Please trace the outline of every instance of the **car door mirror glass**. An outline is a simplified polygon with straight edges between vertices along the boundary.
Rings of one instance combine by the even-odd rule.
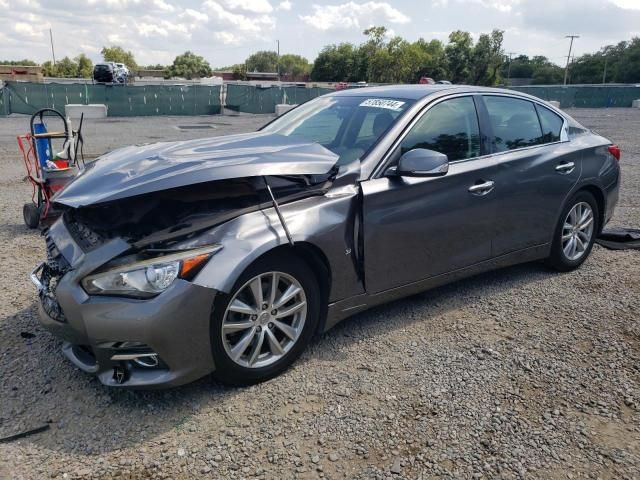
[[[445,175],[448,171],[448,157],[444,154],[433,150],[417,148],[404,153],[400,158],[397,166],[395,170],[395,175],[418,177],[433,177]]]

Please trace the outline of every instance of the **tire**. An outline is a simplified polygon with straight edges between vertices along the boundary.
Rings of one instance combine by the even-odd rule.
[[[220,294],[215,298],[211,319],[211,342],[213,359],[216,367],[214,377],[223,383],[240,386],[263,382],[278,375],[290,367],[301,354],[310,341],[317,328],[321,310],[321,300],[318,282],[311,268],[297,256],[280,252],[259,259],[244,271],[229,294]],[[264,304],[269,306],[256,311],[256,278],[259,274]],[[276,301],[270,302],[274,271],[277,275]],[[300,291],[280,307],[277,301],[285,298],[284,292]],[[232,311],[228,309],[240,306],[242,302],[256,313]],[[278,318],[273,315],[281,315],[302,304],[306,304],[289,317]],[[252,337],[246,349],[242,350],[242,339]],[[255,348],[260,342],[260,334],[263,338],[262,347],[254,357]],[[277,347],[272,343],[275,338],[283,353],[276,353]],[[240,351],[241,356],[236,361],[232,357],[232,353]],[[297,328],[294,341],[290,337]],[[244,327],[236,332],[232,330],[239,326]],[[254,326],[246,328],[245,323]],[[289,336],[285,335],[285,327]]]
[[[23,205],[23,214],[24,222],[30,229],[34,229],[38,228],[40,220],[40,210],[36,204],[32,203],[28,203]]]
[[[579,267],[587,259],[591,252],[596,237],[599,231],[600,225],[599,207],[597,202],[592,194],[586,191],[579,191],[569,200],[563,209],[554,233],[550,256],[546,259],[546,264],[550,267],[558,271],[565,272],[571,271]],[[587,230],[580,229],[574,236],[581,241],[574,245],[581,245],[585,247],[582,251],[576,246],[575,255],[571,255],[571,249],[568,244],[571,240],[563,239],[563,235],[572,235],[572,230],[565,228],[565,224],[570,225],[572,221],[569,215],[574,209],[582,206],[582,213],[587,210],[586,205],[591,209],[591,225],[589,239],[587,243],[585,237]],[[569,255],[564,249],[569,249]]]

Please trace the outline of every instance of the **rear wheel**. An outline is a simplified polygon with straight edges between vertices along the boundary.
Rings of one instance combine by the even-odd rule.
[[[23,205],[23,214],[24,222],[29,228],[34,229],[38,228],[40,220],[40,210],[36,204],[32,203],[28,203]]]
[[[246,270],[236,283],[230,294],[220,294],[216,300],[213,308],[211,334],[212,351],[216,368],[214,376],[225,383],[237,385],[253,384],[272,378],[286,369],[297,359],[311,339],[318,323],[320,308],[319,288],[314,273],[304,261],[281,254],[277,254],[260,259]]]
[[[560,271],[569,271],[579,267],[588,257],[592,249],[599,227],[599,212],[598,205],[592,194],[586,191],[581,191],[572,197],[563,210],[556,228],[550,256],[547,260],[548,265]]]

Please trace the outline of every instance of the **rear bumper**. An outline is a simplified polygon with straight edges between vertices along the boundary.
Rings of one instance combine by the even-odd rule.
[[[210,315],[216,291],[178,279],[167,291],[153,298],[141,300],[113,297],[88,296],[81,287],[73,282],[70,275],[64,275],[56,288],[56,296],[64,315],[63,321],[51,317],[40,301],[40,319],[43,326],[56,336],[64,340],[63,353],[76,366],[86,372],[96,375],[102,383],[109,386],[135,388],[159,388],[175,386],[188,383],[208,374],[214,370],[210,341]],[[157,354],[157,365],[145,365],[133,360],[137,356],[150,358],[150,354]]]

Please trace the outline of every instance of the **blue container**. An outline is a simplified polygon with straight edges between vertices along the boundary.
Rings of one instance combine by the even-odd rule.
[[[44,169],[46,168],[47,161],[52,160],[50,139],[44,138],[40,139],[36,139],[35,142],[36,148],[36,152],[39,162],[41,168]],[[45,123],[33,123],[33,130],[36,135],[37,134],[47,133],[47,129]]]

